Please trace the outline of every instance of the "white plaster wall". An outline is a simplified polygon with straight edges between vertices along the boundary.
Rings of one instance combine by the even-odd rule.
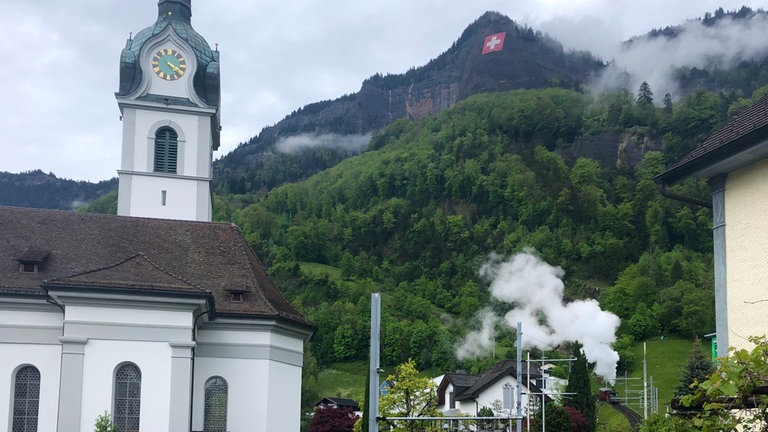
[[[61,347],[57,345],[5,344],[0,344],[0,428],[7,428],[10,432],[12,402],[11,398],[12,394],[14,372],[22,365],[32,365],[40,371],[41,380],[38,423],[38,432],[56,432],[58,412],[58,404],[60,369]],[[3,315],[9,311],[3,311]]]
[[[152,310],[131,308],[123,308],[95,307],[68,305],[66,309],[67,321],[77,321],[81,322],[134,324],[191,327],[192,321],[192,313],[187,311]]]
[[[187,220],[197,220],[198,210],[201,206],[210,208],[210,192],[200,193],[198,182],[169,177],[132,176],[131,201],[129,215],[132,216]],[[162,190],[166,190],[166,205],[162,205]]]
[[[206,113],[201,114],[176,112],[168,110],[159,110],[141,109],[135,111],[135,137],[133,157],[130,169],[137,171],[152,172],[154,167],[154,140],[156,130],[162,126],[169,126],[175,129],[178,134],[178,145],[179,159],[177,163],[177,175],[211,177],[211,150],[212,141],[210,127],[210,118],[212,114]]]
[[[296,337],[292,337],[273,331],[257,331],[252,327],[244,326],[238,329],[224,329],[220,328],[212,329],[199,329],[196,340],[201,343],[237,344],[260,345],[270,345],[298,352],[303,352],[303,340]]]
[[[26,326],[41,327],[56,327],[61,328],[63,324],[63,317],[61,312],[58,308],[54,311],[47,312],[45,311],[37,311],[4,309],[0,315],[0,325]]]
[[[263,432],[282,431],[298,431],[300,426],[301,380],[302,367],[265,359],[254,359],[195,357],[193,420],[193,430],[202,430],[204,410],[204,382],[212,376],[220,376],[228,382],[229,388],[228,419],[227,429],[234,432],[245,431]],[[299,353],[303,352],[303,339],[287,336],[276,332],[256,331],[254,327],[243,327],[239,329],[206,329],[198,331],[197,340],[199,345],[207,343],[226,344],[221,348],[225,349],[229,346],[241,346],[282,348]]]
[[[204,385],[206,380],[213,376],[220,376],[227,381],[229,393],[228,398],[227,430],[234,432],[246,431],[251,432],[293,431],[299,431],[298,425],[293,429],[280,427],[273,429],[268,428],[268,417],[273,415],[268,397],[268,390],[270,379],[269,362],[265,360],[227,359],[198,357],[195,362],[194,381],[193,430],[203,430]],[[285,388],[291,383],[279,383],[279,388]]]
[[[167,432],[169,421],[170,384],[171,367],[171,349],[167,342],[147,342],[88,340],[85,346],[82,411],[81,416],[81,431],[92,430],[95,419],[105,411],[112,411],[114,373],[118,365],[127,362],[135,363],[141,371],[142,376],[141,391],[141,432]]]
[[[477,399],[478,404],[478,409],[484,407],[491,407],[493,402],[497,400],[503,402],[503,386],[508,383],[513,386],[512,395],[512,410],[515,414],[517,407],[516,402],[517,398],[516,379],[511,377],[506,377],[499,380],[484,391]],[[523,414],[525,414],[528,401],[527,390],[524,385],[522,388],[521,403]],[[472,411],[474,414],[474,406]]]
[[[210,221],[212,212],[210,192],[210,180],[212,173],[212,139],[209,113],[180,112],[169,109],[156,109],[125,107],[122,156],[120,180],[119,214],[124,215],[170,219]],[[173,174],[154,174],[154,139],[156,130],[163,125],[172,127],[178,132],[178,149],[177,172]],[[166,191],[166,204],[162,205],[162,191]]]
[[[727,309],[729,341],[731,347],[751,349],[753,345],[746,340],[750,336],[760,336],[768,333],[764,320],[768,313],[768,291],[765,286],[768,276],[768,220],[765,216],[768,212],[768,201],[766,191],[768,187],[768,160],[764,160],[727,175],[725,188]]]
[[[283,363],[273,361],[269,363],[268,389],[269,389],[266,424],[266,431],[296,431],[300,430],[301,388],[301,368]]]

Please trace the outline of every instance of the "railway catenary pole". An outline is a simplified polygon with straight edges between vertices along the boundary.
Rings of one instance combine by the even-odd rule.
[[[380,368],[380,293],[371,293],[371,317],[370,340],[370,361],[368,399],[369,408],[368,429],[369,432],[378,432],[378,424],[377,420],[379,409],[379,380],[378,376]]]

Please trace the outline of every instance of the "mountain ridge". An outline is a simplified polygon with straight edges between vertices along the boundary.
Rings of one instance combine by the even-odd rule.
[[[421,119],[452,106],[469,96],[477,93],[549,87],[576,88],[591,79],[604,65],[590,54],[583,52],[566,52],[560,43],[528,27],[521,26],[499,12],[487,12],[467,27],[450,48],[424,65],[401,74],[387,75],[376,74],[363,81],[358,92],[332,100],[310,104],[290,114],[276,124],[263,128],[259,134],[214,163],[215,175],[221,183],[240,177],[256,179],[260,176],[253,171],[268,165],[285,163],[284,157],[276,157],[275,145],[282,138],[303,134],[368,134],[400,118]],[[482,50],[485,37],[503,32],[507,34],[502,49],[483,55]],[[268,189],[281,182],[265,180],[259,188]],[[288,178],[293,182],[301,178]],[[228,192],[238,192],[230,187]]]

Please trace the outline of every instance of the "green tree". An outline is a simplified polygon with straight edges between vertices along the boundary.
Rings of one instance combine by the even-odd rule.
[[[435,416],[440,415],[437,410],[436,387],[433,381],[429,377],[420,377],[413,360],[409,359],[408,361],[398,366],[394,375],[387,376],[387,380],[395,383],[387,393],[380,397],[380,414],[384,417],[412,417]],[[392,429],[393,432],[406,432],[423,431],[426,425],[415,422],[410,422],[405,425],[399,425]]]
[[[695,393],[694,385],[703,382],[709,378],[714,370],[714,364],[711,358],[702,348],[700,339],[696,338],[690,353],[688,361],[682,372],[679,384],[675,392],[675,396],[683,396]]]
[[[564,407],[553,403],[546,405],[545,413],[546,421],[545,423],[546,431],[551,432],[573,432],[573,428],[571,422],[571,417]],[[529,430],[534,431],[541,430],[542,419],[541,418],[542,413],[541,410],[535,415]]]
[[[573,355],[575,359],[571,367],[571,371],[566,388],[566,393],[571,393],[570,397],[566,400],[565,405],[573,407],[584,415],[588,423],[587,430],[594,431],[596,427],[596,405],[595,398],[591,390],[591,384],[587,361],[580,344],[575,344],[573,350]],[[570,419],[568,424],[570,425]]]
[[[699,432],[702,430],[697,427],[687,418],[676,416],[671,416],[663,414],[656,414],[641,424],[640,432]]]
[[[95,432],[118,432],[118,428],[116,424],[112,421],[111,417],[107,411],[97,417],[95,423]]]

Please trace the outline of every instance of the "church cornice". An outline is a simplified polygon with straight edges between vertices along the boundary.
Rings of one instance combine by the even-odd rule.
[[[174,179],[194,180],[203,181],[211,181],[211,177],[192,176],[188,176],[177,174],[170,173],[150,172],[141,171],[123,170],[118,170],[118,175],[128,175],[148,177],[154,177]]]
[[[122,113],[124,107],[128,107],[146,109],[167,112],[189,113],[191,112],[209,115],[218,112],[216,107],[189,105],[185,105],[177,103],[172,103],[179,98],[174,98],[157,95],[159,99],[141,99],[117,96],[118,105]],[[167,103],[162,99],[168,99]]]

